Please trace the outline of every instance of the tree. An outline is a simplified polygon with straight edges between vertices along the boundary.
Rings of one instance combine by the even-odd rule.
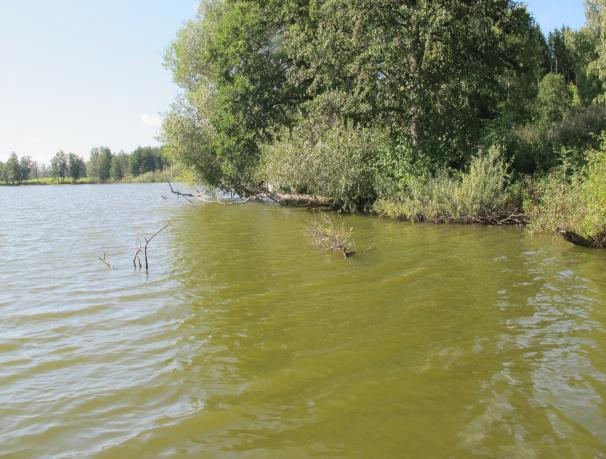
[[[598,38],[589,27],[584,27],[576,32],[568,28],[565,30],[564,39],[568,54],[571,60],[574,78],[572,81],[577,87],[582,104],[586,106],[595,101],[603,93],[602,83],[597,73],[591,69],[592,63],[598,59],[598,48],[599,42]]]
[[[51,171],[50,172],[52,176],[58,179],[58,181],[63,182],[69,171],[68,163],[68,159],[65,153],[61,150],[55,154],[55,155],[51,160],[50,167]]]
[[[570,44],[570,39],[574,32],[568,27],[563,27],[550,33],[548,39],[551,63],[550,68],[551,73],[563,75],[566,83],[572,82],[576,81],[576,73],[577,69]]]
[[[564,114],[569,110],[572,104],[572,97],[563,75],[550,73],[545,76],[539,85],[539,92],[537,98],[537,115],[539,119],[547,124],[560,121],[564,118]]]
[[[123,179],[125,174],[124,166],[125,162],[126,155],[123,153],[113,156],[111,162],[110,175],[112,180],[118,181]]]
[[[50,175],[53,177],[58,179],[58,181],[62,182],[68,174],[69,170],[68,165],[68,161],[67,157],[63,151],[61,150],[54,155],[50,162]]]
[[[254,185],[254,170],[258,161],[260,143],[271,140],[273,129],[288,124],[297,103],[308,98],[305,93],[306,85],[292,84],[287,80],[287,72],[292,63],[283,45],[289,20],[300,19],[296,8],[297,2],[290,0],[284,2],[272,0],[268,2],[252,1],[230,1],[206,2],[195,21],[189,22],[179,35],[168,53],[166,63],[173,71],[175,81],[185,89],[186,96],[176,102],[164,125],[164,130],[173,155],[197,170],[203,180],[216,186],[245,193]],[[301,10],[304,17],[307,2],[303,0]]]
[[[17,179],[19,183],[20,183],[28,179],[30,173],[32,169],[32,159],[28,156],[24,156],[19,160],[18,175]]]
[[[17,155],[13,151],[10,155],[5,165],[5,178],[7,182],[13,184],[19,181],[21,176],[20,165],[19,160]]]
[[[88,172],[89,171],[90,176],[95,178],[102,183],[110,179],[111,175],[110,173],[111,167],[112,154],[110,149],[106,147],[96,147],[91,150]]]
[[[68,158],[68,172],[70,176],[74,182],[78,180],[82,177],[86,175],[86,166],[84,160],[80,157],[73,153],[69,153]]]
[[[31,165],[31,169],[30,176],[32,179],[36,179],[40,178],[40,166],[37,161],[33,161]]]
[[[585,5],[587,20],[587,26],[594,34],[598,41],[597,48],[597,56],[589,66],[589,71],[594,72],[599,78],[603,84],[606,84],[606,0],[585,0]],[[602,94],[601,97],[602,101],[606,99],[606,95]]]

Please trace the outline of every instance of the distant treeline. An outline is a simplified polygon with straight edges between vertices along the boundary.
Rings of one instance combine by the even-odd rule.
[[[115,154],[107,147],[96,147],[91,150],[89,161],[85,161],[84,158],[73,153],[57,152],[48,165],[34,161],[28,156],[20,157],[13,152],[5,163],[0,161],[0,182],[11,184],[19,184],[27,181],[48,178],[54,178],[59,182],[70,180],[74,182],[87,177],[91,181],[102,183],[110,181],[118,181],[132,177],[137,177],[148,172],[161,171],[170,166],[171,162],[163,153],[161,147],[139,147],[130,153],[120,152]]]

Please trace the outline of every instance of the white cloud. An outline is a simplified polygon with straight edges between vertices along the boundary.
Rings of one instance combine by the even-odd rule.
[[[155,115],[151,115],[147,113],[145,113],[141,115],[141,121],[143,125],[147,127],[156,129],[160,128],[162,124],[162,120],[159,116]]]

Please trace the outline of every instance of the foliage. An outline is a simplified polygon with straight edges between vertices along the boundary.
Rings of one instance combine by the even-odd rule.
[[[63,151],[58,151],[55,155],[51,160],[50,166],[51,172],[51,176],[55,177],[58,181],[62,182],[69,173],[68,159],[66,155]]]
[[[469,161],[468,151],[480,137],[484,121],[496,118],[504,107],[515,113],[526,110],[526,100],[532,97],[545,59],[545,42],[525,9],[508,0],[495,0],[435,2],[424,0],[415,3],[363,0],[293,1],[250,1],[213,1],[202,4],[198,17],[181,30],[167,55],[166,62],[184,93],[164,120],[164,135],[171,155],[196,170],[205,184],[246,194],[259,189],[257,169],[262,151],[275,140],[283,142],[284,132],[329,99],[334,121],[385,132],[394,145],[408,145],[435,162],[463,166]]]
[[[562,121],[566,112],[572,107],[572,95],[566,82],[562,75],[553,73],[548,73],[542,80],[539,85],[536,107],[537,107],[537,118],[544,123],[549,123]]]
[[[596,159],[591,151],[599,146],[599,133],[606,130],[606,64],[606,0],[587,0],[588,25],[577,31],[564,26],[544,37],[523,4],[509,0],[465,0],[397,2],[390,0],[208,0],[202,3],[196,18],[185,25],[167,53],[166,62],[183,91],[164,120],[163,133],[169,155],[193,170],[204,184],[245,195],[271,190],[324,196],[343,211],[375,210],[379,213],[413,220],[483,222],[518,221],[517,213],[526,194],[559,195],[561,182],[554,173],[545,179],[515,181],[527,174],[545,175],[556,169],[564,170],[567,182],[580,173],[587,177]]]
[[[128,159],[122,152],[119,158],[123,158],[120,164],[123,177],[129,170],[132,176],[137,176],[152,171],[161,170],[168,166],[169,162],[163,154],[161,148],[149,146],[145,147],[140,146],[132,152]]]
[[[381,215],[415,221],[446,222],[496,222],[507,219],[508,214],[516,213],[516,209],[508,205],[508,195],[506,187],[508,178],[507,167],[498,149],[492,148],[487,154],[475,156],[467,172],[454,174],[444,168],[434,174],[430,174],[412,179],[402,195],[379,199],[375,205],[375,211]]]
[[[113,155],[111,161],[110,171],[110,175],[111,179],[115,181],[119,181],[123,179],[128,166],[129,160],[125,153],[122,152],[117,155]]]
[[[529,216],[531,223],[530,227],[532,231],[559,231],[565,228],[578,230],[580,226],[580,210],[581,202],[579,192],[581,179],[578,173],[569,178],[565,167],[552,172],[534,183],[529,199],[525,202],[525,210]]]
[[[129,154],[122,152],[114,155],[108,147],[98,147],[91,150],[90,158],[87,168],[89,175],[97,181],[101,183],[106,182],[110,180],[119,181],[129,177],[134,177],[158,170],[162,170],[170,165],[170,161],[166,158],[161,148],[157,147],[143,147],[139,146],[133,152]]]
[[[596,48],[597,54],[594,61],[589,64],[589,70],[596,74],[602,83],[606,83],[606,0],[586,0],[585,2],[587,19],[588,25],[598,40]],[[601,96],[602,103],[604,100],[604,93]]]
[[[531,219],[531,230],[536,231],[571,231],[587,239],[596,245],[606,246],[606,153],[604,147],[601,151],[594,151],[589,154],[587,165],[578,171],[570,173],[566,168],[558,169],[538,182],[532,195],[526,205],[526,210]]]
[[[88,173],[91,177],[95,178],[98,182],[102,183],[108,181],[111,176],[110,169],[111,171],[111,163],[112,155],[111,150],[107,147],[96,147],[91,150],[90,157],[87,167]]]
[[[166,63],[173,71],[175,81],[185,89],[185,96],[174,105],[164,124],[165,137],[173,156],[198,170],[203,181],[211,185],[245,194],[256,185],[253,178],[259,155],[259,145],[270,139],[272,129],[288,123],[289,103],[301,97],[301,89],[286,83],[286,71],[288,59],[283,50],[281,33],[286,25],[280,22],[281,2],[240,1],[215,1],[206,3],[201,9],[196,20],[188,23],[180,33],[167,55]]]
[[[289,133],[284,130],[282,138],[265,147],[263,153],[263,164],[261,168],[261,178],[278,190],[287,192],[327,196],[333,199],[335,207],[350,211],[362,210],[375,199],[375,170],[374,163],[379,151],[385,147],[385,135],[375,130],[337,123],[331,127],[311,126],[309,122],[302,122]]]
[[[13,152],[9,156],[8,160],[4,163],[0,162],[0,181],[12,184],[19,184],[28,179],[33,167],[33,162],[29,156],[24,156],[20,158]]]
[[[581,189],[581,196],[582,200],[585,204],[585,209],[582,225],[583,235],[592,240],[597,241],[601,239],[602,243],[606,243],[606,145],[604,145],[602,151],[596,151],[592,152],[589,158],[588,164],[585,170],[586,176]]]
[[[69,153],[67,159],[67,166],[69,175],[73,182],[77,182],[80,178],[86,176],[86,166],[83,158],[78,156],[73,153]]]

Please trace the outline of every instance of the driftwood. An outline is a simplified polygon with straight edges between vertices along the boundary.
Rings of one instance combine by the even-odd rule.
[[[143,244],[139,235],[137,235],[137,245],[134,257],[133,258],[133,265],[135,270],[138,264],[139,271],[142,269],[141,258],[141,253],[143,252],[145,264],[145,271],[148,275],[149,271],[148,254],[148,247],[150,242],[159,234],[163,231],[169,226],[170,222],[167,222],[162,228],[157,231],[150,237],[143,236],[143,240],[145,243]]]
[[[306,207],[310,208],[333,207],[333,201],[327,198],[318,196],[301,194],[291,194],[267,193],[264,195],[283,206],[296,207]]]
[[[172,185],[170,181],[166,179],[171,192],[179,197],[183,197],[193,204],[192,198],[205,203],[213,203],[223,205],[233,205],[244,204],[254,201],[265,201],[269,200],[284,206],[294,207],[323,208],[333,207],[333,201],[327,198],[318,196],[302,194],[284,194],[267,191],[263,191],[256,193],[250,193],[250,195],[239,199],[240,200],[226,199],[222,200],[217,198],[213,199],[207,199],[205,194],[196,188],[196,193],[186,193],[182,192]]]
[[[560,231],[560,233],[566,241],[579,246],[591,248],[606,248],[606,234],[600,236],[594,239],[588,239],[572,231]]]
[[[498,226],[511,225],[526,225],[528,222],[528,217],[527,215],[516,210],[511,212],[497,211],[493,213],[484,214],[467,217],[454,217],[444,216],[430,217],[422,215],[418,215],[414,221],[421,222],[439,224],[469,224],[492,225]]]

